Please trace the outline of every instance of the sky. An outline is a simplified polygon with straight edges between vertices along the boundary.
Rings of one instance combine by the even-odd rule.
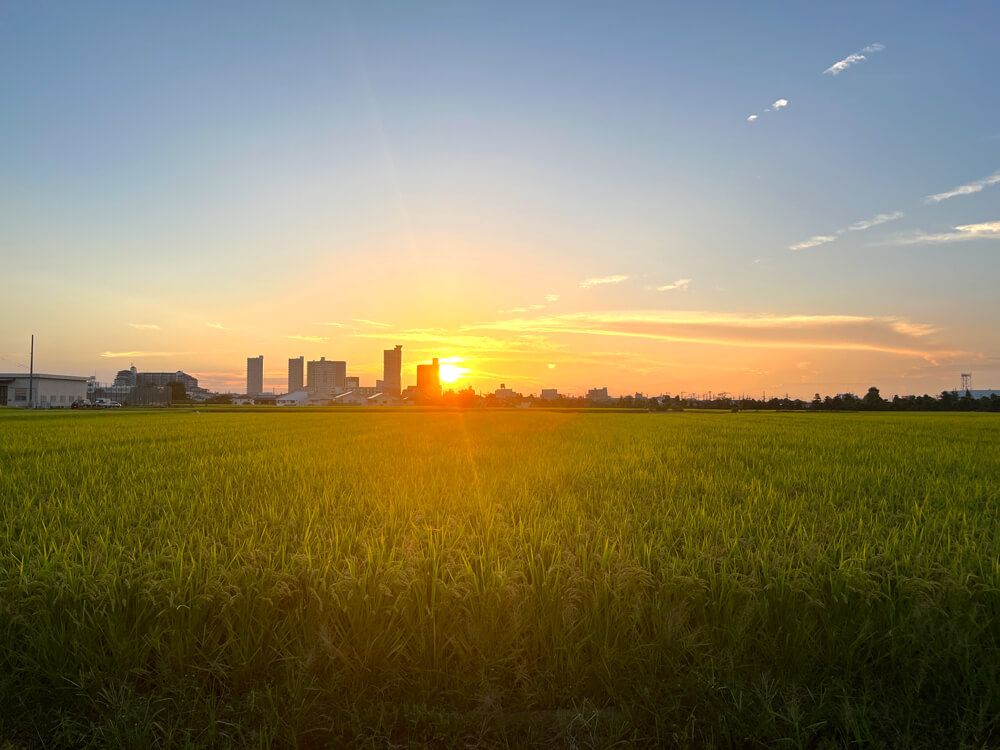
[[[461,385],[491,391],[503,384],[527,394],[549,386],[571,394],[606,385],[612,393],[721,392],[811,397],[814,392],[940,393],[971,371],[975,388],[1000,388],[1000,98],[995,95],[1000,59],[1000,5],[993,3],[618,3],[560,2],[154,3],[0,1],[0,372],[26,369],[30,334],[36,334],[35,370],[112,379],[117,370],[187,371],[213,390],[244,391],[247,356],[265,356],[265,386],[284,392],[288,357],[343,359],[366,386],[381,376],[382,350],[403,344],[403,384],[414,383],[415,365],[436,356],[461,360]]]

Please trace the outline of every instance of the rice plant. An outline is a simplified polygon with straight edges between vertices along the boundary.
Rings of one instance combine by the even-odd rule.
[[[0,413],[0,738],[15,746],[524,746],[692,746],[995,745],[1000,738],[1000,418],[985,414],[642,414],[566,412],[175,411],[152,413]]]

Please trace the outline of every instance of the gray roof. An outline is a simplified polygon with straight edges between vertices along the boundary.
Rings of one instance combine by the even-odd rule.
[[[20,373],[0,373],[0,379],[6,380],[13,379],[27,379],[31,376],[35,379],[64,380],[87,382],[88,376],[61,375],[55,374],[34,373],[33,376],[25,372]]]

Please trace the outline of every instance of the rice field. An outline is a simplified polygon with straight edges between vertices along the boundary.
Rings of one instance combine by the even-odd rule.
[[[263,410],[31,413],[0,410],[0,748],[129,746],[338,747],[877,746],[1000,746],[1000,417],[986,414],[752,414]]]

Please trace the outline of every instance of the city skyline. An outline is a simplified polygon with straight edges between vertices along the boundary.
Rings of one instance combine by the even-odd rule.
[[[436,358],[463,371],[457,387],[578,393],[606,385],[613,392],[780,392],[799,397],[879,387],[885,393],[941,393],[969,371],[983,389],[1000,387],[995,280],[1000,272],[1000,103],[985,95],[1000,64],[1000,9],[961,4],[908,11],[851,2],[762,14],[754,7],[728,7],[717,17],[689,8],[637,2],[628,15],[595,5],[384,7],[349,2],[332,7],[206,7],[152,8],[109,3],[53,11],[45,2],[0,8],[0,80],[11,104],[0,149],[0,245],[4,258],[0,370],[20,370],[30,333],[38,335],[37,361],[46,371],[96,376],[106,382],[132,362],[147,371],[185,370],[212,390],[241,391],[246,357],[264,355],[263,390],[284,390],[289,356],[337,357],[367,384],[379,379],[386,347],[405,345],[404,382],[415,382],[415,364]]]

